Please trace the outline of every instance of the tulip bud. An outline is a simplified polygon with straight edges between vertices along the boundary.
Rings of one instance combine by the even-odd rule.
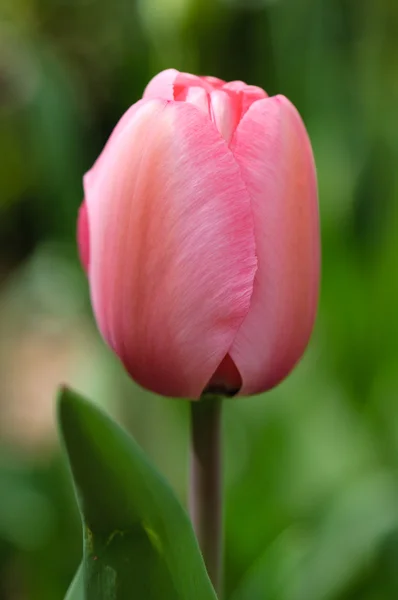
[[[258,393],[274,387],[288,374],[304,352],[312,330],[317,308],[320,261],[320,248],[316,174],[310,142],[302,121],[294,106],[283,96],[268,97],[262,89],[239,81],[227,83],[212,77],[198,77],[171,69],[158,74],[146,87],[142,100],[133,105],[120,120],[96,163],[84,178],[85,199],[79,213],[78,236],[81,258],[88,276],[94,314],[103,337],[120,358],[130,375],[142,386],[163,395],[196,399],[207,389],[219,389],[244,395]]]

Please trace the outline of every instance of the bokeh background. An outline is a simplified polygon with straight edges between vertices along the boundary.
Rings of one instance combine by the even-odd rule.
[[[58,385],[65,381],[103,406],[130,429],[185,502],[188,417],[187,403],[153,397],[133,384],[101,341],[92,320],[87,285],[79,265],[75,245],[75,220],[82,193],[81,176],[91,165],[121,114],[140,96],[148,79],[166,67],[241,80],[264,87],[269,94],[284,93],[295,103],[304,118],[312,140],[318,169],[323,243],[322,292],[317,326],[305,357],[291,377],[268,395],[228,402],[225,409],[226,479],[226,598],[233,600],[388,600],[398,599],[398,176],[398,2],[388,0],[1,0],[0,17],[0,600],[62,600],[81,556],[80,523],[66,466],[61,456],[53,409]]]

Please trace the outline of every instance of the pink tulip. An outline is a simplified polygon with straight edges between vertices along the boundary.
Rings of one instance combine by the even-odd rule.
[[[292,104],[283,96],[268,97],[262,89],[239,81],[227,83],[213,77],[199,77],[169,69],[157,75],[148,85],[141,100],[132,106],[119,122],[96,163],[84,178],[85,200],[80,211],[78,234],[81,258],[88,274],[94,313],[102,335],[122,361],[130,375],[143,386],[162,395],[196,399],[208,388],[232,390],[244,395],[266,391],[281,381],[300,359],[308,343],[316,314],[320,263],[320,248],[316,174],[310,142],[301,118]]]

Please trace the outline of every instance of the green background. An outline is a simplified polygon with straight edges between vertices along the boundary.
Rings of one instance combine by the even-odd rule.
[[[398,200],[398,2],[392,0],[39,0],[1,0],[0,15],[0,600],[61,600],[82,556],[80,522],[55,427],[54,403],[57,386],[66,382],[96,401],[127,426],[176,491],[182,502],[186,503],[188,404],[153,396],[134,385],[100,339],[91,316],[87,285],[75,252],[75,220],[82,194],[81,175],[91,166],[121,114],[139,98],[149,78],[166,67],[242,80],[288,96],[300,110],[310,134],[318,168],[323,247],[322,290],[317,324],[307,353],[295,372],[273,392],[254,398],[228,401],[225,406],[226,514],[226,599],[249,600],[392,600],[398,597]]]

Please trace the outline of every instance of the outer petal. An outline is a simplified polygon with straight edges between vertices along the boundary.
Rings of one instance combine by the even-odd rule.
[[[285,377],[301,356],[308,342],[315,318],[318,294],[320,251],[316,175],[310,143],[302,121],[293,105],[283,96],[257,101],[248,111],[237,128],[231,146],[252,199],[258,265],[250,311],[239,332],[230,351],[231,356],[240,372],[243,382],[241,394],[259,393],[272,387]]]
[[[170,68],[159,73],[154,77],[151,80],[146,87],[143,95],[143,99],[160,98],[167,100],[174,100],[174,83],[180,73],[176,69]]]
[[[239,328],[248,312],[256,267],[254,236],[250,199],[232,154],[212,123],[201,111],[187,103],[152,100],[141,105],[128,127],[106,147],[95,178],[84,181],[90,224],[90,283],[93,307],[101,332],[123,361],[130,374],[145,387],[164,395],[198,397],[227,353]]]
[[[86,182],[89,180],[94,180],[98,172],[101,172],[101,164],[104,157],[106,154],[104,150],[110,148],[114,144],[116,139],[124,130],[131,122],[135,114],[145,102],[145,100],[139,100],[128,109],[120,119],[114,128],[110,136],[107,141],[103,151],[98,157],[90,171],[86,173],[85,178]]]
[[[87,209],[84,199],[79,210],[78,216],[77,231],[77,238],[80,260],[85,271],[88,272],[89,264],[89,227]]]

